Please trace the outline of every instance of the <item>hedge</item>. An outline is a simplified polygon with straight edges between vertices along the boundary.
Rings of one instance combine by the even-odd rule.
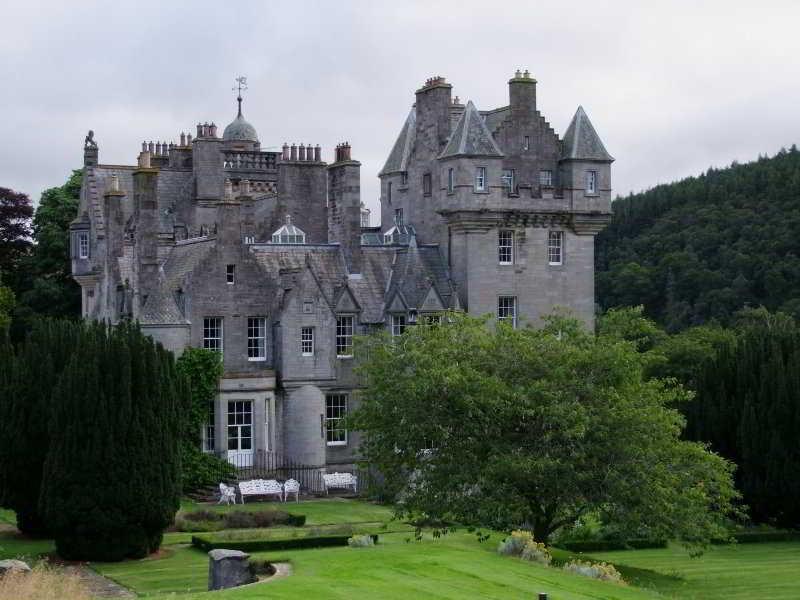
[[[562,543],[556,546],[574,552],[598,552],[622,550],[637,549],[650,549],[667,548],[667,540],[632,539],[628,540],[598,540],[576,541]]]
[[[245,540],[215,541],[199,536],[192,536],[192,545],[206,552],[215,549],[228,549],[246,552],[254,552],[278,550],[304,549],[337,546],[347,546],[350,535],[338,535],[334,536],[319,536],[272,540]],[[378,534],[370,534],[374,543],[378,542]]]

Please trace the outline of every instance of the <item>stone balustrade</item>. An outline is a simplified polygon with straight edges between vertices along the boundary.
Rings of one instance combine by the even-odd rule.
[[[270,171],[276,169],[277,153],[254,151],[225,151],[223,154],[223,167],[227,170],[243,170]]]

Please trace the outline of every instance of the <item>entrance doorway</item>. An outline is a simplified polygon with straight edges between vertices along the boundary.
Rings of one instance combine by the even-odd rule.
[[[253,400],[232,400],[228,403],[227,420],[227,454],[229,462],[239,468],[253,466]]]

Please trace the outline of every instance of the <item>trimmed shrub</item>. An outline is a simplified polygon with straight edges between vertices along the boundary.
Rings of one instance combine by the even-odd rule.
[[[341,546],[348,546],[349,535],[327,535],[325,536],[311,536],[299,538],[282,539],[242,540],[220,540],[208,539],[201,536],[192,536],[192,545],[206,552],[219,548],[238,550],[245,552],[255,552],[326,547]],[[371,534],[374,543],[378,543],[378,534]]]
[[[348,546],[352,548],[356,548],[371,547],[375,545],[375,541],[371,535],[356,535],[348,538],[347,542]]]
[[[247,511],[241,510],[224,513],[207,510],[200,510],[185,513],[178,517],[175,524],[178,531],[189,532],[205,532],[218,531],[226,529],[240,529],[267,528],[277,526],[283,526],[302,527],[305,523],[306,515],[293,515],[283,511],[271,509],[260,511]]]
[[[253,513],[245,511],[233,511],[224,515],[223,520],[225,529],[247,529],[256,527],[256,521]]]
[[[596,540],[576,541],[560,542],[554,545],[560,548],[575,552],[599,552],[623,550],[638,549],[647,549],[666,548],[668,544],[666,540],[632,539],[628,540]]]
[[[610,581],[625,584],[620,573],[612,564],[603,562],[595,563],[578,560],[568,561],[563,567],[563,570],[584,576],[605,581]]]
[[[198,510],[185,513],[181,516],[186,520],[195,522],[200,521],[221,521],[223,518],[223,514],[209,510]]]
[[[49,423],[50,448],[44,465],[39,508],[55,539],[57,552],[64,558],[74,560],[118,561],[127,558],[141,558],[158,549],[165,529],[172,523],[180,505],[180,476],[179,437],[183,408],[189,400],[187,381],[177,373],[172,353],[142,334],[137,325],[126,323],[113,327],[97,324],[84,325],[75,347],[71,349],[69,362],[52,393],[52,413]]]

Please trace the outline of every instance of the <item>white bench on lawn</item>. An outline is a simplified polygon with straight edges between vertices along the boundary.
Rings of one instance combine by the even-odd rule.
[[[323,479],[326,493],[327,495],[329,489],[338,488],[352,488],[354,494],[357,489],[357,476],[350,473],[342,473],[336,472],[329,474],[323,474]]]
[[[239,489],[242,499],[242,503],[244,504],[246,496],[263,496],[276,495],[281,500],[283,500],[283,486],[276,480],[271,480],[255,479],[253,480],[243,481],[239,483]]]

